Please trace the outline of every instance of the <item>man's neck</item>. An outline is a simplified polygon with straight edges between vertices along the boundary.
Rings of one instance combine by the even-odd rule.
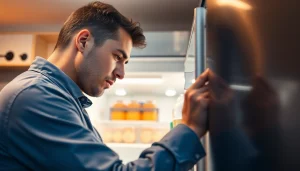
[[[54,65],[64,72],[67,75],[75,82],[76,82],[76,74],[75,63],[76,53],[70,49],[67,49],[62,51],[56,50],[51,54],[47,60]]]

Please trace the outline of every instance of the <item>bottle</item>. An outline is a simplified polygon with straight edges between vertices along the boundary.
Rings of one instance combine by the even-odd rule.
[[[143,106],[142,120],[153,121],[157,121],[158,119],[157,113],[156,111],[156,107],[151,100],[147,101]]]
[[[124,104],[122,100],[118,100],[113,106],[111,110],[111,120],[125,120],[125,111],[127,106]]]
[[[176,127],[177,125],[181,123],[182,117],[182,110],[184,102],[184,94],[180,94],[176,101],[176,102],[173,109],[173,122],[172,127]]]
[[[141,116],[139,115],[141,115],[140,108],[141,110],[141,106],[136,100],[132,100],[130,104],[128,104],[128,110],[126,116],[126,120],[140,120]]]

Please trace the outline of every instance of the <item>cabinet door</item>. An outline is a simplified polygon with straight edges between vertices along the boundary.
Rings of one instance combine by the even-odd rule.
[[[8,60],[4,57],[0,57],[0,66],[29,66],[31,63],[33,59],[32,53],[33,49],[33,37],[35,37],[31,34],[0,34],[0,55],[3,56],[7,54],[8,52],[12,52],[14,57],[10,60]],[[23,55],[27,55],[27,59],[20,57]]]

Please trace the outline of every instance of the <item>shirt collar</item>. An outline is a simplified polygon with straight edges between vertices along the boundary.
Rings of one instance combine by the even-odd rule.
[[[45,59],[41,57],[36,57],[36,58],[31,65],[29,69],[29,70],[38,72],[46,76],[53,81],[57,85],[61,88],[63,89],[73,96],[73,98],[78,99],[82,106],[82,107],[86,108],[92,105],[92,103],[82,92],[76,83],[68,76],[62,71],[54,65]]]

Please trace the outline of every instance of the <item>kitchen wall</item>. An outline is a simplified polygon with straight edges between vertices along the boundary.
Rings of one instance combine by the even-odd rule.
[[[33,46],[35,38],[32,34],[4,34],[0,33],[0,54],[4,56],[7,52],[11,52],[13,53],[13,57],[11,61],[9,61],[3,57],[0,58],[0,66],[11,66],[13,62],[14,66],[20,66],[29,65],[31,62],[33,58],[34,54],[34,50]],[[26,60],[24,61],[21,59],[20,55],[24,54],[24,53],[28,56]]]

